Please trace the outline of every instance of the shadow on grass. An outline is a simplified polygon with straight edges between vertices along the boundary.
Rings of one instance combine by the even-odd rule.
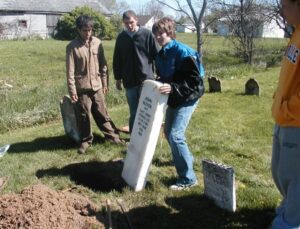
[[[140,228],[147,229],[159,228],[186,229],[197,229],[201,228],[205,229],[234,228],[261,229],[267,228],[270,224],[274,216],[273,214],[273,209],[269,208],[263,209],[239,209],[236,213],[231,213],[216,207],[212,201],[203,195],[190,194],[185,196],[166,198],[165,202],[169,207],[151,205],[146,207],[132,209],[128,214],[134,229]]]
[[[255,98],[259,98],[259,96],[252,94],[253,95],[249,94],[246,94],[245,92],[241,92],[239,93],[235,93],[236,96],[244,96],[249,97],[253,96]]]
[[[94,191],[109,192],[115,190],[121,192],[126,185],[125,181],[122,179],[121,175],[123,164],[121,161],[110,161],[106,162],[93,161],[89,162],[85,162],[72,164],[66,166],[62,168],[57,168],[55,167],[47,169],[42,169],[37,171],[36,175],[39,179],[44,177],[55,176],[69,176],[72,181],[78,185],[82,185]]]
[[[152,162],[152,164],[159,167],[163,167],[174,166],[174,162],[172,160],[164,161],[158,158],[154,158]]]
[[[74,148],[75,150],[77,147],[77,145],[75,141],[69,137],[65,135],[61,135],[63,136],[45,137],[37,138],[32,141],[28,142],[20,142],[12,144],[11,144],[10,148],[8,152],[11,153],[36,152],[42,150],[46,151],[61,150],[66,150]],[[102,136],[95,134],[93,143],[96,143],[101,144],[105,142],[105,140]]]

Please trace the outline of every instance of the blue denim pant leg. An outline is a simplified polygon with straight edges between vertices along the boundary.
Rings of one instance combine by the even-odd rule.
[[[130,115],[129,122],[129,128],[131,134],[132,130],[136,114],[138,106],[139,99],[141,90],[141,87],[137,86],[137,87],[126,88],[126,94],[127,102],[129,106],[129,111]]]
[[[175,166],[177,172],[179,176],[178,183],[188,184],[196,182],[197,179],[193,169],[193,156],[190,151],[186,142],[185,133],[187,127],[191,117],[198,103],[198,99],[190,101],[176,108],[167,107],[165,122],[165,127],[164,131],[172,152],[173,159]]]
[[[273,142],[272,167],[272,173],[274,181],[276,185],[283,197],[282,204],[278,208],[276,212],[276,216],[272,223],[272,229],[300,229],[300,203],[299,199],[300,191],[300,128],[290,127],[281,127],[275,124]]]

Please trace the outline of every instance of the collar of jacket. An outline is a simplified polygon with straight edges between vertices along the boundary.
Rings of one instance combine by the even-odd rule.
[[[87,46],[87,44],[92,44],[93,42],[93,36],[90,37],[88,42],[87,42],[84,40],[79,36],[77,38],[81,44]]]
[[[176,42],[173,38],[167,45],[163,46],[161,50],[163,54],[164,53],[166,52],[174,46]]]

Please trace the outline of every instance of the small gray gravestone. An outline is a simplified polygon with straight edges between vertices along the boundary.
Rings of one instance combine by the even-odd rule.
[[[209,88],[209,92],[221,92],[221,81],[216,77],[208,77]]]
[[[76,118],[76,112],[73,104],[69,96],[67,95],[66,94],[60,102],[60,106],[63,123],[64,128],[66,135],[70,136],[70,137],[78,143],[80,140],[80,133],[78,129]]]
[[[204,179],[204,194],[215,201],[216,205],[222,208],[230,211],[235,213],[236,207],[236,203],[235,180],[235,176],[233,168],[225,165],[216,163],[208,160],[202,160],[203,173]]]
[[[159,93],[158,89],[163,83],[151,80],[146,80],[144,83],[139,101],[138,108],[133,127],[123,168],[122,176],[129,186],[130,186],[136,191],[142,190],[145,186],[146,180],[159,136],[164,114],[167,105],[168,95]]]
[[[248,95],[255,95],[259,96],[259,85],[257,81],[255,79],[251,78],[246,82],[245,87],[245,94]]]

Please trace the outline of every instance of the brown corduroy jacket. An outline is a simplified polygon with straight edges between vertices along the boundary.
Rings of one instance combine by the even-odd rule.
[[[82,93],[88,90],[96,91],[104,87],[108,87],[108,72],[107,63],[105,58],[103,46],[101,40],[92,36],[88,44],[85,44],[80,38],[76,38],[67,45],[66,52],[66,64],[67,82],[69,94],[72,96],[73,95]]]

